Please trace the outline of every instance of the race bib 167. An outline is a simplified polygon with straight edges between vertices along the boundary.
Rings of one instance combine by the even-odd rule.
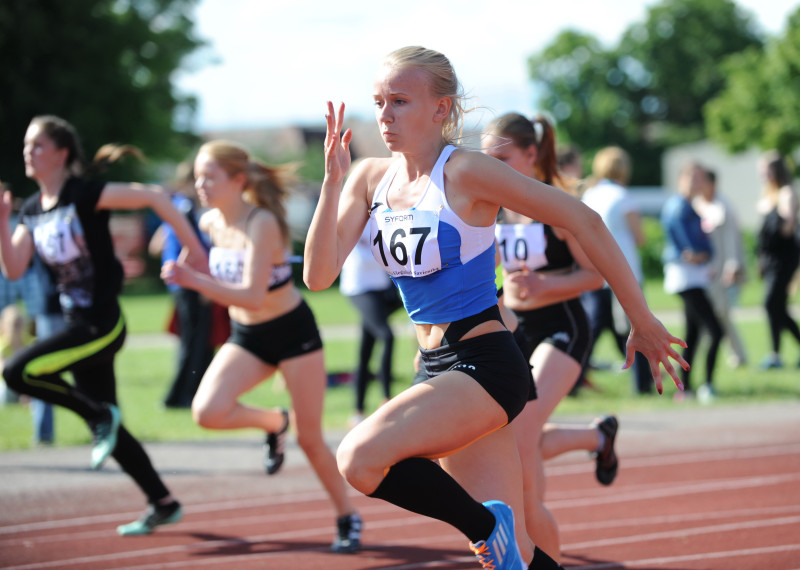
[[[389,275],[393,277],[409,276],[420,277],[441,270],[441,259],[438,243],[438,231],[439,219],[438,212],[430,211],[406,210],[396,212],[392,211],[374,212],[370,229],[371,249],[376,260],[383,265]]]

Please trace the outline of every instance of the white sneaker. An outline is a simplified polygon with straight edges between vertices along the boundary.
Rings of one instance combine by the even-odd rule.
[[[354,413],[348,420],[348,427],[351,429],[360,423],[365,419],[365,415],[361,413]]]
[[[698,402],[705,405],[712,403],[716,399],[716,394],[712,386],[708,384],[703,384],[699,386],[696,393]]]

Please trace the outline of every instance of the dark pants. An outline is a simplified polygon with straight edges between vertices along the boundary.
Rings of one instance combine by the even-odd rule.
[[[109,307],[96,322],[69,322],[62,331],[20,350],[7,361],[3,373],[8,385],[20,393],[29,395],[43,401],[72,410],[90,424],[102,418],[105,411],[104,403],[117,404],[117,399],[114,360],[116,354],[123,344],[126,334],[124,322],[118,307]],[[147,497],[149,502],[155,502],[168,496],[169,492],[154,469],[142,445],[120,424],[117,439],[117,444],[112,454],[123,470],[131,476]],[[70,370],[74,379],[74,385],[67,383],[61,375]]]
[[[584,292],[580,297],[590,322],[592,343],[592,348],[604,330],[608,330],[612,333],[617,347],[622,356],[626,356],[627,348],[626,344],[630,326],[626,319],[624,322],[618,322],[625,318],[623,314],[615,315],[612,304],[616,301],[613,297],[613,293],[608,287],[596,290]],[[636,352],[632,369],[634,380],[634,388],[637,393],[642,394],[652,393],[654,382],[649,363],[642,353]]]
[[[788,311],[788,289],[794,274],[798,267],[798,259],[795,255],[770,264],[766,268],[763,275],[766,293],[764,303],[768,318],[773,351],[777,354],[780,348],[780,339],[782,331],[786,328],[800,343],[800,330]]]
[[[359,361],[355,376],[356,411],[363,413],[365,404],[365,397],[370,375],[369,364],[376,340],[383,341],[383,348],[378,375],[382,385],[383,394],[386,399],[391,398],[392,366],[392,361],[394,337],[388,318],[396,310],[403,305],[394,285],[384,290],[372,291],[348,297],[353,305],[357,308],[361,316],[361,339],[359,353]]]
[[[35,398],[31,398],[30,406],[32,415],[34,431],[34,441],[38,443],[52,443],[54,440],[54,419],[53,408],[51,404]],[[35,317],[36,336],[39,339],[44,339],[51,336],[64,329],[66,325],[63,315],[60,313],[44,313],[40,314]]]
[[[214,355],[214,349],[209,341],[212,319],[212,304],[203,298],[196,291],[188,289],[179,289],[172,292],[178,324],[180,344],[178,354],[177,369],[169,391],[163,403],[169,407],[190,407],[201,380]]]
[[[712,384],[718,349],[724,333],[706,293],[703,288],[694,288],[679,293],[683,301],[686,326],[685,340],[688,346],[683,352],[683,358],[692,366],[696,352],[701,330],[705,330],[709,333],[710,341],[706,358],[705,381],[708,385]],[[690,371],[681,369],[682,380],[686,389],[691,389],[690,382]]]

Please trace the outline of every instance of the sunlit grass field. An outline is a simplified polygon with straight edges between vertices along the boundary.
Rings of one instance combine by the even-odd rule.
[[[168,388],[174,366],[175,343],[135,343],[133,337],[163,332],[171,306],[171,298],[165,294],[123,296],[122,301],[131,337],[117,358],[118,391],[124,420],[129,430],[143,441],[166,440],[192,440],[238,437],[261,439],[262,435],[255,430],[228,432],[205,430],[193,424],[189,410],[166,410],[160,405]],[[757,363],[768,350],[766,318],[761,310],[755,310],[752,317],[739,321],[739,330],[749,354],[750,366],[732,370],[726,362],[729,351],[724,342],[718,361],[715,382],[719,395],[716,405],[800,397],[800,370],[796,367],[800,353],[794,342],[786,335],[783,352],[786,369],[763,372],[757,370]],[[700,407],[695,401],[675,403],[672,398],[675,388],[666,378],[664,395],[633,396],[631,373],[620,371],[621,358],[607,333],[599,341],[593,356],[595,360],[613,364],[610,371],[592,371],[591,380],[597,390],[582,389],[577,396],[565,399],[557,409],[556,416],[589,416],[611,412],[666,409],[675,406]],[[323,330],[327,371],[332,372],[350,372],[355,366],[358,347],[357,329],[358,315],[348,301],[333,288],[323,292],[304,292]],[[30,448],[32,431],[30,413],[25,405],[9,405],[0,408],[0,450]],[[413,376],[412,361],[416,347],[407,318],[401,310],[392,317],[398,333],[394,355],[395,394],[407,387]],[[349,384],[327,388],[324,421],[327,430],[344,430],[353,409],[353,390]],[[88,444],[91,438],[84,422],[70,411],[56,408],[56,445]],[[662,293],[660,281],[646,284],[645,293],[653,311],[666,315],[665,323],[675,335],[683,335],[681,321],[674,318],[680,305],[679,298]],[[282,406],[290,403],[280,378],[276,376],[260,385],[244,397],[245,402],[260,406]],[[742,292],[742,306],[759,307],[761,283],[752,283]],[[367,396],[368,410],[374,409],[382,400],[377,383],[373,382]],[[704,352],[701,348],[693,377],[695,384],[702,378],[702,363]],[[380,351],[379,345],[373,355],[376,362]],[[794,295],[793,304],[797,306],[800,295]]]

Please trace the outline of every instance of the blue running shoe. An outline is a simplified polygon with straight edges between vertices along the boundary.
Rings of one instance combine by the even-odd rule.
[[[117,443],[117,435],[119,427],[121,423],[121,415],[117,406],[110,404],[106,404],[106,412],[103,419],[90,426],[93,435],[94,445],[91,454],[91,462],[92,468],[96,470],[101,468],[106,459],[113,453]]]
[[[165,505],[150,504],[148,508],[139,519],[131,523],[117,527],[118,535],[125,536],[144,535],[152,533],[155,527],[163,525],[176,523],[181,520],[183,512],[179,501],[173,501]]]
[[[489,538],[485,541],[480,541],[476,543],[470,543],[470,548],[486,570],[527,570],[527,565],[522,561],[515,536],[513,511],[509,506],[500,501],[489,501],[482,503],[494,514],[496,521],[495,527]]]
[[[775,369],[779,369],[783,368],[783,363],[779,356],[774,354],[766,356],[760,363],[759,366],[759,370],[765,371]]]

